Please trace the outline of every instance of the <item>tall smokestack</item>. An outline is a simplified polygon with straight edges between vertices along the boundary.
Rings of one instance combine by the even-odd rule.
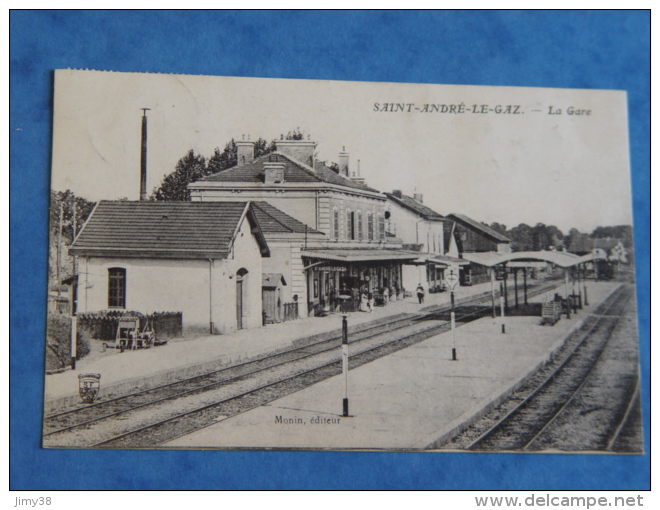
[[[148,108],[142,108],[143,112],[142,123],[141,155],[141,168],[140,191],[140,200],[142,201],[147,200],[147,193],[146,189],[147,183],[147,122],[146,111],[151,110]]]
[[[345,147],[342,147],[342,151],[339,154],[338,158],[339,174],[346,177],[350,177],[349,168],[349,155],[347,151],[346,153]]]

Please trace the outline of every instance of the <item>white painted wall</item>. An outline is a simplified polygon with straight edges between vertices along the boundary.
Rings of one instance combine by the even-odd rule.
[[[388,200],[388,205],[391,215],[390,222],[395,225],[396,235],[406,244],[423,244],[423,251],[429,253],[444,254],[444,246],[443,225],[443,221],[430,221],[422,219],[419,215],[391,200]]]
[[[271,254],[269,258],[262,259],[263,269],[263,273],[279,273],[283,275],[287,285],[282,287],[282,299],[284,303],[293,302],[293,296],[298,295],[299,311],[299,317],[307,317],[307,306],[302,306],[306,302],[306,286],[300,247],[296,246],[294,242],[280,241],[268,241]]]
[[[214,322],[214,332],[220,334],[236,331],[236,272],[244,266],[249,272],[244,283],[245,297],[243,313],[244,328],[260,327],[261,323],[261,284],[262,262],[258,244],[250,232],[249,222],[244,221],[239,231],[233,251],[226,260],[218,259],[214,261],[193,259],[121,258],[92,257],[79,259],[78,311],[82,312],[108,310],[108,269],[118,266],[126,270],[126,310],[134,310],[143,313],[170,311],[183,313],[184,334],[209,334],[210,322]]]

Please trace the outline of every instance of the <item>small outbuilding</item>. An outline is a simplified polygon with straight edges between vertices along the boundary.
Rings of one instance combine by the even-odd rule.
[[[221,334],[262,325],[262,258],[269,257],[270,251],[257,219],[252,202],[158,202],[100,201],[70,248],[70,253],[78,258],[78,273],[77,309],[80,313],[107,310],[131,310],[145,313],[173,311],[182,313],[184,334],[199,333]]]

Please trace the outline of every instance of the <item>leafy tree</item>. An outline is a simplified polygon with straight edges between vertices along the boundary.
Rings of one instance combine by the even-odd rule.
[[[557,226],[551,225],[546,227],[546,233],[550,242],[549,246],[553,246],[558,250],[564,247],[564,235],[561,230],[559,230]]]
[[[300,130],[299,126],[297,128],[293,130],[288,132],[285,138],[287,140],[303,140],[305,136],[304,132]]]
[[[575,228],[571,228],[568,233],[564,238],[564,244],[567,248],[571,246],[571,244],[578,240],[578,238],[582,235],[579,231],[579,230]]]
[[[495,231],[508,237],[507,230],[506,226],[502,224],[496,222],[492,222],[489,226],[492,230],[496,230]]]
[[[190,193],[187,187],[188,184],[196,181],[208,174],[205,158],[200,155],[196,155],[192,148],[177,164],[174,172],[164,177],[160,187],[154,190],[151,197],[152,200],[181,201],[186,201],[190,200]]]
[[[233,167],[237,165],[237,142],[233,139],[227,143],[222,151],[216,147],[212,156],[206,161],[204,156],[196,155],[192,149],[178,162],[174,171],[168,175],[164,176],[160,186],[154,189],[150,198],[151,200],[184,201],[190,200],[190,194],[187,188],[188,184],[204,177]],[[276,151],[276,141],[268,142],[264,138],[260,138],[254,142],[255,158]],[[305,134],[297,128],[284,135],[280,135],[280,139],[295,140],[304,140]]]
[[[214,150],[214,154],[209,158],[207,166],[207,175],[213,174],[231,167],[236,166],[237,162],[237,147],[234,139],[226,144],[224,150],[221,152],[218,146]]]
[[[50,231],[53,236],[59,234],[59,226],[60,206],[62,210],[62,237],[67,243],[71,243],[80,230],[92,211],[96,203],[75,195],[70,189],[63,192],[59,191],[51,191],[50,204]]]
[[[49,252],[49,275],[52,283],[60,284],[53,281],[59,274],[61,280],[74,274],[73,258],[69,256],[67,247],[72,243],[74,238],[80,231],[94,208],[95,203],[74,194],[70,189],[63,192],[51,190],[50,203],[50,214],[49,229],[50,233]],[[61,225],[62,233],[60,238],[60,210],[62,218]]]
[[[624,246],[629,248],[632,247],[633,241],[633,233],[632,226],[628,225],[619,225],[617,226],[599,226],[591,233],[591,237],[594,238],[604,239],[609,238],[621,239]]]
[[[522,223],[507,232],[507,236],[512,240],[512,251],[530,251],[533,249],[532,236],[532,227],[526,224]]]

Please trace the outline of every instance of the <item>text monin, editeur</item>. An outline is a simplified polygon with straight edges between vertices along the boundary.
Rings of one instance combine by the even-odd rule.
[[[335,425],[340,424],[341,418],[337,417],[331,417],[315,416],[308,420],[300,417],[294,417],[288,418],[280,415],[275,415],[275,424],[298,425]]]

